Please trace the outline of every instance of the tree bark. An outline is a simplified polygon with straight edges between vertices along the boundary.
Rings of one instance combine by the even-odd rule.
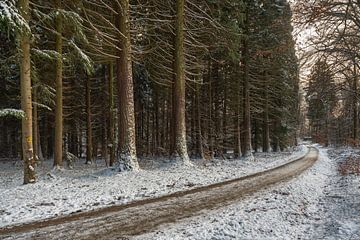
[[[200,83],[196,83],[196,123],[197,129],[196,136],[197,134],[196,140],[197,138],[196,144],[197,154],[200,158],[204,158],[203,146],[202,139],[201,117],[201,111],[200,104],[201,100],[200,97],[201,87]]]
[[[241,113],[240,109],[241,105],[241,83],[240,78],[238,78],[237,83],[236,99],[235,112],[235,121],[234,119],[235,125],[235,139],[234,144],[235,142],[234,148],[234,152],[235,158],[239,158],[242,156],[241,145],[241,122],[240,117]]]
[[[244,53],[243,59],[244,73],[243,78],[244,76],[244,151],[243,156],[250,159],[253,159],[252,151],[251,136],[251,125],[250,102],[250,89],[249,66],[249,41],[247,37],[245,37],[243,41],[243,55]],[[249,28],[248,23],[249,25],[248,16],[248,9],[246,10],[245,23],[245,35],[249,36]]]
[[[130,31],[129,0],[121,0],[117,10],[116,23],[117,27],[122,34],[122,36],[120,36],[119,47],[121,49],[118,53],[119,58],[116,60],[117,68],[118,97],[119,103],[119,164],[120,170],[130,169],[134,170],[138,170],[139,166],[137,161],[136,150],[135,124],[134,103],[133,81],[132,72],[131,40]]]
[[[33,91],[33,103],[34,101],[33,108],[33,140],[34,156],[34,160],[37,162],[39,159],[39,138],[38,140],[39,132],[38,117],[37,98],[37,94],[35,88]]]
[[[31,71],[30,48],[30,33],[25,32],[21,34],[20,39],[20,43],[22,52],[20,68],[21,102],[21,106],[26,116],[22,120],[22,149],[24,165],[24,184],[33,183],[36,181],[35,167],[35,163],[33,155],[33,140],[32,117],[32,106],[31,83]],[[20,12],[23,17],[28,24],[30,20],[29,5],[29,0],[21,0],[17,3],[19,4]]]
[[[86,105],[87,121],[86,128],[87,126],[86,143],[86,164],[92,164],[93,154],[92,132],[92,128],[91,109],[91,95],[90,80],[91,82],[90,76],[87,76],[86,81]]]
[[[225,76],[224,83],[224,94],[223,116],[223,143],[222,150],[223,154],[226,154],[227,152],[227,100],[228,96],[227,85],[227,80]]]
[[[40,137],[39,122],[37,102],[37,93],[35,89],[33,92],[33,100],[35,104],[33,104],[33,135],[34,139],[33,140],[34,154],[34,158],[36,162],[43,162],[44,159],[42,151]]]
[[[209,149],[210,159],[213,159],[214,154],[213,139],[213,120],[212,116],[213,112],[212,110],[213,106],[212,91],[212,69],[211,58],[209,58],[208,65],[208,83],[209,85],[208,89],[208,93],[209,99],[208,97],[209,102],[208,109],[208,143]]]
[[[265,71],[265,76],[264,99],[264,107],[263,126],[263,152],[269,152],[271,151],[270,140],[269,118],[269,99],[268,80],[266,72]]]
[[[258,119],[255,118],[254,121],[254,128],[253,126],[254,131],[253,146],[254,146],[253,149],[256,154],[258,152],[259,144],[258,146],[259,140],[259,131],[258,127],[259,129]]]
[[[113,63],[110,63],[109,66],[109,90],[108,88],[109,94],[109,148],[110,158],[109,165],[113,167],[115,160],[115,147],[114,134],[115,130],[114,125],[114,86],[113,82],[114,78]]]
[[[174,88],[174,97],[173,106],[175,115],[174,120],[176,151],[176,155],[185,163],[189,163],[189,158],[187,150],[186,135],[185,110],[185,64],[184,41],[184,20],[185,4],[185,0],[176,0],[176,9],[175,38],[175,52],[174,71],[175,75]]]
[[[353,139],[355,140],[357,139],[358,127],[358,114],[357,97],[357,90],[358,86],[357,81],[357,74],[356,63],[354,63],[354,72],[353,89],[354,92],[353,97]]]
[[[63,89],[62,74],[63,70],[62,55],[62,32],[63,24],[62,17],[59,13],[56,17],[56,51],[58,54],[56,68],[56,92],[55,115],[55,136],[54,159],[54,167],[63,167]],[[61,9],[62,5],[62,0],[56,0],[57,9]]]

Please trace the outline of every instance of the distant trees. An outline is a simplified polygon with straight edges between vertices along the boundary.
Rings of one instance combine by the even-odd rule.
[[[342,1],[317,0],[310,2],[299,2],[294,6],[295,14],[295,21],[299,28],[307,28],[313,30],[312,36],[309,36],[308,47],[309,51],[303,55],[303,62],[311,63],[314,65],[312,74],[310,76],[310,85],[315,73],[319,71],[319,61],[325,61],[328,67],[323,67],[331,69],[331,76],[324,75],[321,89],[328,91],[336,92],[336,96],[338,103],[335,114],[332,121],[330,121],[326,141],[330,144],[358,144],[359,120],[359,94],[358,89],[359,67],[359,50],[360,37],[358,33],[360,29],[360,19],[358,14],[360,10],[359,1]],[[309,114],[314,121],[314,106],[309,105]],[[318,121],[325,122],[329,120],[327,115],[318,116]],[[313,128],[313,135],[319,130],[317,128]],[[315,104],[313,101],[308,103]]]
[[[125,0],[109,1],[82,0],[78,1],[57,0],[51,1],[31,0],[29,8],[34,21],[26,20],[33,35],[25,35],[26,31],[20,30],[22,42],[32,42],[21,52],[29,60],[27,52],[32,55],[27,67],[33,70],[32,78],[36,86],[36,92],[29,84],[30,75],[21,75],[21,81],[27,78],[26,96],[34,95],[36,118],[32,121],[25,117],[23,121],[35,124],[39,146],[46,158],[54,156],[54,166],[62,166],[68,151],[79,157],[86,157],[86,163],[100,157],[111,166],[116,164],[120,170],[139,168],[137,156],[154,155],[177,156],[186,164],[190,157],[226,157],[233,151],[236,158],[244,157],[251,158],[254,151],[264,151],[279,150],[295,143],[298,111],[298,69],[291,32],[291,11],[287,1],[237,1],[149,0],[133,1]],[[7,70],[0,69],[0,81],[9,84],[9,76],[19,77],[15,75],[12,66],[23,66],[23,62],[7,61]],[[11,125],[7,131],[0,133],[2,142],[9,144],[8,138],[16,138],[11,132],[19,127]],[[16,45],[11,45],[10,49],[1,49],[1,61],[8,59]],[[12,16],[0,19],[2,31],[14,27],[9,22]],[[0,102],[0,108],[17,107],[13,100],[5,99]],[[20,90],[5,91],[14,99],[19,95]],[[1,34],[2,40],[14,37]],[[24,105],[26,116],[30,115]],[[0,124],[6,121],[1,117]]]
[[[334,116],[334,111],[336,107],[338,100],[336,94],[336,86],[334,80],[334,75],[331,70],[330,67],[325,60],[318,60],[315,64],[311,72],[309,80],[309,85],[307,89],[307,93],[306,97],[308,105],[308,116],[310,123],[311,131],[314,135],[316,139],[321,141],[325,141],[325,144],[329,144],[329,131],[331,118],[335,117]]]

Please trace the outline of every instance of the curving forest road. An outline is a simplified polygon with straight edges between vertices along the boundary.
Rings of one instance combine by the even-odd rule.
[[[318,157],[318,150],[314,148],[310,148],[308,153],[303,157],[272,169],[261,172],[236,179],[194,189],[175,193],[169,195],[156,198],[137,201],[129,204],[118,206],[114,206],[92,211],[16,226],[0,229],[0,239],[109,239],[127,239],[127,236],[136,235],[156,229],[160,224],[171,223],[181,219],[201,214],[201,210],[219,208],[240,200],[249,194],[257,191],[275,183],[286,180],[298,175],[314,164]]]

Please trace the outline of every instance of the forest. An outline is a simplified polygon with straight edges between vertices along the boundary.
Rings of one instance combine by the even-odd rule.
[[[287,239],[360,239],[360,148],[359,118],[360,0],[62,0],[0,0],[0,239],[8,240],[33,239],[91,239],[178,240]]]
[[[190,157],[211,159],[233,154],[235,158],[245,157],[252,158],[252,151],[279,151],[296,143],[299,114],[299,72],[292,33],[290,4],[285,1],[265,1],[261,4],[253,1],[171,1],[148,0],[142,1],[76,1],[58,0],[49,1],[6,1],[1,3],[1,93],[1,147],[0,152],[2,157],[23,158],[25,163],[24,183],[35,181],[36,164],[45,159],[54,158],[54,167],[61,167],[73,158],[86,158],[85,162],[90,163],[96,158],[103,158],[109,166],[117,165],[121,170],[138,168],[137,159],[143,156],[170,156],[186,163]]]

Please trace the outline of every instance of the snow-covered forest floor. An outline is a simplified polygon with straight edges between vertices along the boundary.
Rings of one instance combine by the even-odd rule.
[[[211,161],[201,160],[192,160],[192,166],[185,166],[166,159],[147,159],[139,160],[142,170],[137,172],[124,172],[120,173],[105,167],[103,160],[98,160],[97,165],[85,165],[83,160],[76,162],[73,170],[52,170],[52,161],[45,161],[38,169],[38,182],[31,185],[22,185],[23,165],[18,162],[0,161],[0,190],[1,194],[0,203],[0,227],[28,222],[107,206],[115,204],[122,204],[146,198],[159,196],[182,190],[186,190],[197,187],[236,178],[274,167],[288,161],[298,158],[306,154],[307,148],[303,146],[286,152],[269,154],[257,153],[254,161],[238,160],[215,160]]]
[[[346,239],[351,240],[360,239],[360,175],[341,175],[338,170],[338,166],[346,159],[351,156],[360,158],[360,150],[348,149],[327,149],[317,146],[321,149],[319,159],[313,166],[300,176],[282,184],[273,186],[266,190],[258,192],[242,201],[224,208],[207,212],[200,216],[183,220],[173,225],[164,225],[157,231],[136,237],[137,240],[144,239],[263,239]]]

